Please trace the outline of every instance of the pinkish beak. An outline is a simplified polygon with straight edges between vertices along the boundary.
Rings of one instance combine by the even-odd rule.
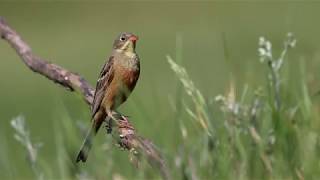
[[[131,40],[133,42],[135,42],[139,39],[138,36],[133,35],[128,39]]]

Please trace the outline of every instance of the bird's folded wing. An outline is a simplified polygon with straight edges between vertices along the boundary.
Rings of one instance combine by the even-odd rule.
[[[96,85],[96,88],[92,105],[91,107],[92,117],[93,118],[98,111],[99,109],[105,94],[105,92],[107,88],[111,82],[114,76],[114,70],[113,66],[114,60],[114,56],[112,56],[108,59],[110,60],[105,64],[100,73],[99,78]]]

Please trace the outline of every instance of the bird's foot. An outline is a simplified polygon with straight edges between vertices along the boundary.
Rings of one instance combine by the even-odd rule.
[[[130,129],[130,130],[134,130],[133,126],[130,124],[128,118],[127,120],[127,116],[121,115],[121,119],[119,119],[118,124],[119,124],[119,128]]]

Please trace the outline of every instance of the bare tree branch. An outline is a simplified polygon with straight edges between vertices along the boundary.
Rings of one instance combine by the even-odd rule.
[[[11,28],[9,26],[4,19],[5,18],[0,17],[0,31],[1,37],[7,41],[17,53],[21,58],[24,63],[33,71],[42,75],[55,82],[72,91],[77,90],[81,92],[85,99],[88,104],[91,104],[93,99],[94,89],[90,86],[88,82],[83,79],[82,77],[75,73],[69,71],[57,65],[48,62],[33,54],[31,49],[29,45],[23,41],[21,37]]]
[[[9,26],[3,17],[0,17],[0,34],[2,39],[6,40],[17,53],[21,58],[21,59],[31,70],[44,76],[58,84],[59,84],[71,91],[80,92],[89,106],[93,102],[94,89],[83,77],[64,68],[49,62],[33,54],[32,50],[28,44],[22,40],[18,33]],[[165,179],[170,179],[169,172],[161,155],[152,142],[138,135],[137,134],[133,126],[129,121],[127,117],[118,114],[118,118],[113,120],[115,127],[116,128],[120,138],[117,140],[120,146],[130,152],[135,152],[135,154],[140,154],[145,156],[150,164],[161,172],[162,177]]]

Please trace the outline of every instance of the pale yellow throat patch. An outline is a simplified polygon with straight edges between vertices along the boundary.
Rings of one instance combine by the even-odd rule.
[[[130,57],[134,57],[135,55],[133,44],[131,41],[127,41],[119,50],[116,51],[123,53],[127,56]]]
[[[125,51],[125,53],[124,54],[129,57],[131,57],[131,58],[135,56],[135,53],[130,51]]]

